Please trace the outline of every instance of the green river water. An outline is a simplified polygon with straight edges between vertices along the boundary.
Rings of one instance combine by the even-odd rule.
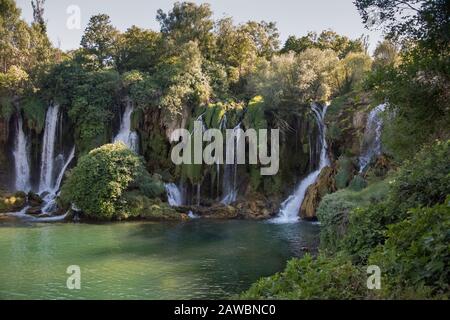
[[[246,289],[256,280],[284,269],[287,258],[303,255],[302,247],[312,248],[317,247],[319,226],[304,222],[293,224],[280,225],[263,222],[239,221],[212,221],[196,219],[183,223],[151,223],[145,222],[97,224],[0,222],[0,299],[204,299],[227,298]],[[66,270],[69,265],[79,265],[81,272],[81,290],[68,290],[66,283],[68,276]]]

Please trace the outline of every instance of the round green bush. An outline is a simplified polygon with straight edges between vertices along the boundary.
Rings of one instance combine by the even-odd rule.
[[[109,220],[123,214],[129,209],[123,195],[128,190],[133,189],[137,189],[146,196],[151,197],[159,196],[164,190],[160,181],[153,179],[145,169],[141,158],[122,143],[117,143],[104,145],[91,151],[86,155],[82,157],[76,167],[71,171],[67,180],[62,189],[61,196],[63,202],[72,203],[82,210],[84,214],[91,218],[103,220]]]

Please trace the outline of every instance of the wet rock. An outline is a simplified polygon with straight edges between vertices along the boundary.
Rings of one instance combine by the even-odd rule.
[[[246,199],[238,202],[235,206],[238,211],[240,217],[245,219],[254,220],[263,220],[268,219],[274,216],[278,211],[279,206],[278,201],[274,201],[273,199],[269,199],[258,193],[251,193],[246,195]]]
[[[35,207],[31,207],[26,210],[26,214],[35,215],[41,214],[42,213],[41,206],[33,206]]]
[[[336,191],[336,186],[334,176],[334,170],[330,166],[323,168],[316,182],[309,187],[306,192],[304,200],[299,211],[299,214],[302,219],[309,220],[316,220],[316,210],[321,200],[326,194],[331,193]]]
[[[43,200],[38,194],[31,192],[29,192],[28,195],[28,202],[30,206],[35,207],[42,205],[43,201]]]
[[[0,194],[0,213],[13,212],[19,211],[23,209],[25,207],[26,201],[26,194],[23,192],[17,192],[13,194],[8,194],[1,196]]]

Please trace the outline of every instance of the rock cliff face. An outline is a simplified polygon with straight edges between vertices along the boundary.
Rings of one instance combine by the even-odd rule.
[[[310,186],[307,190],[304,200],[300,208],[299,216],[303,219],[308,220],[312,220],[316,219],[316,210],[321,200],[326,194],[331,193],[336,191],[336,186],[334,177],[335,173],[334,169],[328,166],[323,168],[316,182]]]

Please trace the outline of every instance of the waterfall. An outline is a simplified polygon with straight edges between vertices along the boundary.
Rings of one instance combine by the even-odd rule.
[[[223,193],[224,195],[221,201],[221,203],[229,205],[237,199],[237,171],[238,167],[237,160],[238,145],[242,137],[241,122],[233,130],[233,136],[236,136],[236,140],[233,144],[233,149],[226,148],[226,157],[225,159],[229,158],[234,154],[234,164],[225,164],[223,179]]]
[[[27,139],[23,130],[23,123],[22,116],[19,114],[17,118],[16,129],[16,134],[14,144],[14,148],[13,153],[15,165],[15,186],[16,190],[27,191],[31,190],[30,177],[29,154],[29,144]]]
[[[44,213],[49,213],[53,212],[56,208],[57,206],[56,201],[56,197],[58,196],[64,174],[75,156],[75,147],[73,147],[69,155],[65,161],[59,173],[58,174],[56,181],[52,189],[46,191],[49,191],[47,195],[44,198],[44,205],[42,209],[43,214]],[[61,154],[62,158],[64,158],[63,154],[62,156]]]
[[[319,106],[314,103],[311,107],[319,128],[320,158],[318,168],[307,175],[300,183],[293,194],[288,197],[281,205],[280,211],[277,217],[271,220],[275,223],[290,223],[297,222],[299,218],[299,211],[307,190],[309,186],[315,183],[322,169],[330,164],[330,162],[327,154],[326,127],[324,121],[325,115],[328,107],[326,104],[321,111]]]
[[[172,183],[166,183],[165,186],[169,204],[171,206],[180,206],[183,204],[183,200],[182,193],[180,189],[176,184]]]
[[[46,114],[44,134],[43,141],[41,161],[40,175],[39,192],[49,191],[53,189],[54,185],[54,175],[53,170],[55,162],[54,152],[56,137],[56,133],[57,125],[59,118],[59,105],[55,105],[49,107]]]
[[[371,110],[368,117],[362,145],[361,150],[361,154],[359,158],[360,174],[364,171],[375,156],[381,155],[381,136],[383,123],[383,119],[379,116],[386,109],[386,104],[381,104]]]
[[[219,194],[220,190],[220,164],[218,160],[216,163],[216,174],[217,190],[217,194]],[[223,130],[226,130],[227,123],[227,119],[226,114],[224,114],[219,124],[219,131],[220,129],[223,133]]]
[[[132,150],[138,154],[139,148],[139,139],[138,135],[135,131],[131,131],[131,116],[134,109],[131,102],[127,102],[127,104],[121,120],[120,130],[113,140],[115,142],[120,141],[124,143]]]
[[[74,158],[75,156],[75,147],[73,147],[70,153],[61,170],[58,176],[54,187],[54,191],[57,192],[60,188],[62,180],[64,176],[64,174],[70,164]]]

